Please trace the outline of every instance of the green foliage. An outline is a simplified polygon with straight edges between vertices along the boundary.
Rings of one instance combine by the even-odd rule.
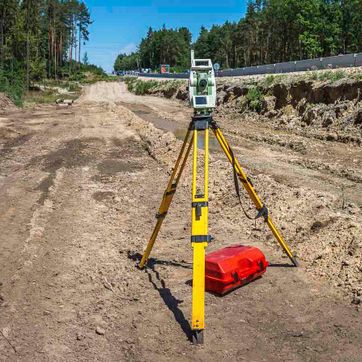
[[[317,71],[313,71],[308,74],[309,79],[314,80],[314,81],[318,80],[318,73]]]
[[[139,68],[139,57],[138,53],[132,53],[128,55],[126,54],[121,54],[117,56],[114,66],[114,70],[117,72],[122,71],[135,70]]]
[[[76,82],[80,82],[84,80],[85,80],[86,77],[84,73],[78,72],[77,73],[73,73],[69,78],[69,81]]]
[[[171,66],[170,69],[170,73],[180,73],[185,72],[188,68],[189,70],[189,68],[182,66]]]
[[[194,46],[195,53],[197,57],[206,58],[211,58],[213,61],[218,63],[225,69],[236,66],[236,61],[235,44],[242,39],[237,39],[237,24],[235,23],[226,22],[223,26],[216,25],[212,26],[209,32],[204,26],[201,29],[199,37]]]
[[[74,82],[69,82],[68,89],[71,92],[80,92],[81,88],[78,83]]]
[[[89,61],[88,54],[86,51],[83,57],[83,64],[85,65],[89,65]]]
[[[51,104],[55,103],[57,99],[65,97],[60,95],[59,94],[56,90],[52,89],[47,89],[44,91],[39,91],[31,90],[25,93],[24,98],[24,103],[25,105],[38,104]],[[78,98],[79,94],[79,90],[73,94],[67,94],[66,97],[68,99],[74,99]]]
[[[336,81],[347,77],[347,73],[345,71],[339,70],[337,71],[329,71],[320,73],[319,78],[319,80],[323,81],[327,81],[334,82]]]
[[[215,25],[208,29],[202,26],[197,41],[192,45],[198,58],[211,58],[214,63],[218,62],[224,69],[319,57],[362,51],[362,0],[341,1],[337,0],[272,0],[268,1],[256,0],[250,0],[248,4],[245,17],[238,22],[227,22],[222,25]],[[189,55],[191,39],[190,33],[187,28],[173,29],[162,28],[156,31],[150,28],[146,36],[139,44],[138,51],[129,55],[121,54],[117,59],[114,67],[115,71],[126,70],[135,70],[141,68],[150,68],[154,70],[159,70],[159,65],[165,63],[180,72],[189,68]]]
[[[168,64],[172,67],[177,66],[188,68],[189,66],[191,35],[190,31],[186,28],[172,29],[168,29],[164,26],[162,29],[158,30],[149,29],[146,38],[143,38],[139,46],[140,67],[147,68],[158,69],[161,64]]]
[[[33,103],[40,104],[48,104],[53,103],[59,98],[59,94],[55,91],[50,89],[46,89],[48,90],[42,91],[31,90],[26,93],[24,97],[24,101],[25,105],[30,104],[35,104]]]
[[[183,27],[178,29],[168,29],[164,26],[162,29],[158,30],[149,29],[147,35],[140,43],[138,52],[135,52],[128,55],[124,54],[120,54],[115,61],[114,67],[114,71],[136,70],[140,68],[150,68],[158,71],[161,64],[169,64],[171,68],[175,67],[179,70],[183,71],[189,68],[190,49],[191,39],[191,34],[189,30]]]
[[[358,72],[358,73],[353,76],[358,80],[362,80],[362,72]]]
[[[45,87],[52,88],[56,87],[57,88],[62,88],[71,92],[80,92],[81,89],[80,84],[79,82],[70,81],[60,80],[54,80],[51,79],[44,81],[43,84]]]
[[[166,92],[171,91],[176,91],[180,86],[184,84],[184,82],[179,80],[171,80],[169,81],[157,82],[160,87]]]
[[[254,86],[254,87],[249,88],[247,95],[246,93],[246,98],[248,106],[251,110],[256,112],[260,112],[262,106],[263,96],[259,88]]]
[[[24,90],[24,74],[20,71],[15,71],[11,73],[7,73],[3,70],[0,69],[0,91],[8,95],[14,103],[18,106],[22,106],[22,98]]]
[[[1,0],[0,5],[0,61],[1,89],[11,96],[17,104],[21,103],[22,92],[37,83],[42,82],[46,77],[53,78],[71,77],[76,80],[80,79],[79,73],[90,70],[88,68],[84,70],[80,62],[81,47],[89,37],[88,27],[91,23],[89,12],[84,2],[80,0],[40,0]],[[104,74],[103,70],[90,69],[98,74]]]
[[[139,79],[135,77],[125,77],[124,80],[127,85],[129,91],[137,95],[145,95],[150,93],[150,90],[158,86],[159,82],[150,80],[151,81],[144,81]]]
[[[167,98],[171,98],[178,91],[181,86],[185,84],[184,81],[176,80],[163,81],[145,80],[139,79],[135,77],[124,77],[123,79],[127,86],[129,91],[138,95],[143,95],[159,93],[163,94]]]
[[[319,72],[315,71],[310,73],[309,77],[311,80],[318,81],[323,81],[334,82],[344,78],[348,77],[348,75],[345,71],[341,70],[336,70],[338,71],[327,71]]]
[[[271,86],[274,82],[275,80],[275,76],[273,75],[267,75],[265,78],[265,84],[267,87]]]

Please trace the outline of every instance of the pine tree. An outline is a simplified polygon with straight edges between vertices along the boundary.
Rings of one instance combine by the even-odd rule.
[[[88,65],[89,63],[88,54],[89,53],[85,52],[83,58],[83,63],[84,65]]]
[[[79,7],[78,18],[77,17],[78,25],[79,47],[78,61],[80,64],[81,54],[81,47],[82,43],[84,44],[85,42],[89,40],[89,33],[88,29],[89,25],[93,22],[91,20],[89,11],[84,2],[82,2]]]

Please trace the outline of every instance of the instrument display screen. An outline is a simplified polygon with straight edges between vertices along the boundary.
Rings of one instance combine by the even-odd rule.
[[[195,104],[198,105],[207,105],[207,97],[202,96],[198,96],[196,97],[195,98]]]

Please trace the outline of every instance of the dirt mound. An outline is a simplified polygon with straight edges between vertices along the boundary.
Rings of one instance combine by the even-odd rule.
[[[267,123],[275,129],[293,129],[295,133],[303,134],[307,132],[311,137],[329,141],[362,144],[361,124],[362,92],[362,80],[358,78],[344,78],[336,80],[315,80],[311,78],[291,79],[286,78],[280,79],[271,75],[270,80],[265,79],[258,82],[238,79],[218,79],[217,94],[217,112],[219,116],[236,116],[258,118],[259,122]],[[185,82],[177,81],[164,81],[146,90],[145,94],[154,95],[186,101],[188,100],[188,90]]]
[[[260,85],[251,84],[229,83],[220,84],[218,88],[219,92],[224,95],[223,100],[219,103],[225,103],[239,97],[247,95],[252,88],[258,87],[262,95],[271,95],[275,97],[277,101],[276,106],[276,110],[290,104],[295,108],[301,100],[305,99],[309,104],[324,104],[329,105],[337,102],[350,101],[360,102],[361,98],[362,81],[355,79],[341,79],[334,82],[316,82],[309,80],[300,80],[289,83],[276,83],[270,86],[262,84]]]
[[[13,102],[12,102],[8,96],[3,93],[0,92],[0,110],[4,110],[11,109],[17,108],[16,107]]]
[[[81,97],[77,101],[77,103],[92,102],[117,102],[122,100],[121,95],[122,91],[120,83],[116,82],[107,82],[103,81],[84,87]]]
[[[344,143],[355,143],[360,145],[362,143],[360,110],[362,106],[362,81],[354,79],[343,79],[333,82],[315,82],[308,80],[300,80],[292,82],[281,82],[268,86],[264,84],[257,85],[253,84],[227,83],[218,85],[218,107],[217,112],[221,115],[234,115],[239,114],[245,117],[254,117],[257,112],[259,122],[267,123],[277,129],[292,129],[296,133],[303,134],[307,133],[312,137],[329,141],[336,141]]]

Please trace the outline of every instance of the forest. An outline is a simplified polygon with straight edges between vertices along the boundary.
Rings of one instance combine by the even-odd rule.
[[[140,42],[137,52],[127,55],[122,53],[117,57],[114,67],[116,71],[144,68],[158,69],[160,64],[167,63],[175,70],[186,70],[189,66],[189,57],[190,49],[194,47],[196,56],[200,58],[211,58],[214,62],[218,62],[224,69],[296,60],[356,52],[362,51],[362,0],[257,0],[248,2],[245,16],[237,22],[227,22],[222,25],[214,25],[209,29],[202,27],[196,41],[192,44],[190,31],[186,28],[174,29],[168,29],[164,26],[161,30],[156,31],[150,28],[145,38]]]
[[[34,82],[47,78],[59,78],[75,76],[83,66],[81,56],[82,46],[89,38],[88,28],[91,23],[90,13],[84,2],[76,0],[0,0],[0,92],[5,92],[17,103],[19,103],[24,90],[29,89]],[[90,66],[99,71],[103,71],[94,66]]]

